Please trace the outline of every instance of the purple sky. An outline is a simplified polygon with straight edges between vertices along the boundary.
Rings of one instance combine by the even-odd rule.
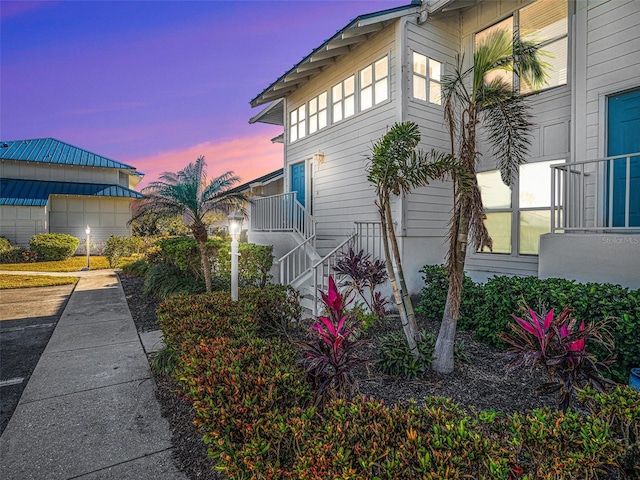
[[[406,4],[411,0],[327,1],[323,0],[273,1],[0,1],[0,139],[4,141],[33,138],[52,137],[131,165],[146,173],[142,187],[163,171],[178,171],[201,154],[206,156],[211,177],[233,169],[245,182],[282,166],[282,144],[272,145],[269,140],[281,132],[281,128],[261,124],[249,125],[247,121],[261,110],[249,107],[249,101],[324,41],[358,15]]]

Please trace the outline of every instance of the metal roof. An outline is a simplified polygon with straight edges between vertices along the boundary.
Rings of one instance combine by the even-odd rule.
[[[10,141],[0,141],[0,159],[18,161],[29,161],[34,162],[67,165],[125,169],[135,171],[135,167],[104,157],[52,138],[44,138],[40,139],[34,139]]]
[[[370,36],[384,28],[387,23],[414,11],[418,12],[421,5],[420,0],[412,0],[411,4],[359,16],[353,20],[328,40],[318,47],[249,102],[252,108],[286,96],[320,72],[327,66],[335,63],[339,57],[350,52],[353,47],[367,40]]]
[[[25,206],[46,206],[50,195],[73,195],[130,198],[143,198],[142,194],[119,185],[64,182],[44,181],[0,178],[0,205]]]
[[[284,169],[282,168],[275,171],[266,174],[262,176],[240,185],[228,191],[235,193],[242,192],[250,189],[252,185],[261,184],[265,184],[283,177],[284,173]]]

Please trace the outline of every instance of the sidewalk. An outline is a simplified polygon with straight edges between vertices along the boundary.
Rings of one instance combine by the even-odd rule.
[[[82,273],[50,340],[25,389],[14,413],[0,440],[0,476],[3,480],[52,479],[187,479],[175,466],[171,458],[171,435],[168,423],[161,415],[155,395],[155,384],[117,276],[112,270],[102,270]]]

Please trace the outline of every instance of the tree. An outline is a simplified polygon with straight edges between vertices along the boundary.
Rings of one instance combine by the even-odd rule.
[[[230,191],[234,184],[239,183],[239,178],[230,171],[208,181],[206,173],[206,163],[204,157],[200,156],[195,163],[190,163],[182,170],[176,173],[168,172],[162,173],[158,181],[151,183],[141,191],[146,196],[138,202],[132,222],[145,215],[156,217],[170,218],[179,215],[190,230],[198,245],[207,292],[211,292],[211,268],[206,249],[206,244],[208,237],[207,225],[204,220],[206,215],[211,212],[217,212],[226,214],[246,198],[242,194]]]
[[[373,147],[368,170],[368,181],[376,185],[377,205],[380,214],[382,241],[387,269],[392,288],[394,299],[399,312],[403,328],[409,347],[415,358],[419,358],[417,343],[419,339],[419,333],[412,304],[406,284],[392,217],[391,202],[392,195],[398,196],[408,194],[412,189],[427,185],[430,180],[444,178],[453,168],[453,157],[433,151],[426,153],[416,150],[421,138],[417,124],[412,122],[396,123]],[[391,254],[395,261],[396,269],[394,269]]]
[[[503,31],[499,30],[487,36],[483,42],[477,46],[471,67],[465,69],[461,57],[452,76],[444,78],[442,84],[444,114],[451,141],[451,152],[457,159],[467,179],[472,178],[471,185],[462,187],[460,171],[453,173],[454,205],[448,238],[449,244],[447,259],[449,286],[444,313],[434,352],[433,370],[440,373],[450,373],[454,367],[453,357],[455,336],[459,315],[465,263],[468,241],[477,252],[486,247],[492,250],[492,240],[484,224],[485,216],[476,175],[476,169],[480,154],[477,148],[477,129],[480,124],[485,130],[504,183],[510,186],[517,176],[519,167],[525,160],[530,143],[529,134],[532,125],[528,108],[522,96],[514,91],[512,85],[498,76],[488,81],[487,74],[497,70],[513,72],[520,82],[535,88],[543,85],[545,76],[544,67],[537,45],[512,36]]]

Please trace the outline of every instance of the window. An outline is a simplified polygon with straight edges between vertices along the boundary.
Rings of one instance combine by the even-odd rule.
[[[428,98],[430,103],[441,104],[441,84],[442,64],[435,60],[429,58],[417,52],[413,52],[413,94],[414,98],[424,101]]]
[[[499,170],[477,173],[478,181],[487,218],[485,224],[494,243],[493,248],[494,253],[511,254],[514,250],[520,255],[537,255],[539,246],[539,236],[550,232],[550,165],[558,161],[546,161],[521,165],[517,187],[513,191],[502,182]],[[512,227],[512,223],[517,225],[516,232]],[[512,245],[518,245],[515,250]]]
[[[564,0],[539,0],[515,12],[510,17],[476,34],[475,41],[477,45],[492,32],[498,29],[506,30],[509,35],[519,34],[522,39],[537,42],[541,46],[542,59],[546,64],[547,84],[544,88],[567,84],[568,38],[568,2]],[[534,89],[523,82],[518,85],[518,79],[510,72],[506,70],[496,70],[487,76],[484,81],[490,81],[494,78],[501,77],[522,93],[532,93]]]
[[[388,56],[385,57],[366,67],[360,71],[360,111],[363,111],[388,99],[388,72]]]
[[[326,127],[328,123],[327,120],[327,92],[324,92],[310,101],[308,105],[309,123],[309,134],[312,134],[319,130]]]
[[[306,107],[307,106],[303,105],[296,109],[290,112],[290,136],[289,141],[293,142],[306,136]]]
[[[333,122],[338,122],[345,118],[352,116],[355,112],[355,76],[352,75],[332,88],[332,118]]]
[[[525,164],[520,166],[519,177],[519,236],[519,254],[538,254],[539,242],[540,235],[550,232],[550,200],[551,196],[550,173],[550,165],[557,162],[552,161]]]
[[[478,182],[486,215],[485,225],[493,241],[493,253],[511,253],[511,233],[512,211],[511,189],[502,182],[501,176],[498,170],[493,171],[477,173]]]

